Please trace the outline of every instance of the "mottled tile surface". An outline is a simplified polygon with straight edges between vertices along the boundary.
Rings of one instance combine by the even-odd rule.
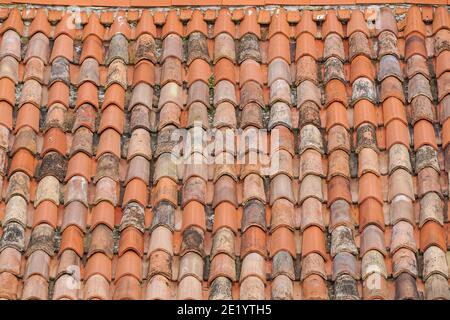
[[[19,299],[449,299],[449,247],[448,192],[450,164],[450,16],[447,7],[360,7],[356,9],[299,10],[266,8],[171,10],[136,9],[65,12],[60,8],[20,9],[12,7],[1,10],[0,43],[0,298]]]

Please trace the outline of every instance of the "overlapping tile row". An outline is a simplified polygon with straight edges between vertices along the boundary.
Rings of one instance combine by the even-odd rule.
[[[401,15],[403,9],[373,8],[317,11],[266,8],[150,11],[134,10],[71,13],[58,11],[5,9],[0,30],[0,161],[1,185],[0,298],[13,299],[449,299],[448,198],[450,152],[449,85],[450,18],[446,7],[412,7]]]
[[[141,299],[142,266],[144,251],[144,221],[145,209],[148,203],[148,189],[150,178],[148,169],[151,161],[151,143],[149,128],[134,128],[130,128],[126,157],[127,173],[123,185],[123,196],[121,202],[122,215],[119,227],[118,259],[115,271],[114,279],[115,285],[113,299]],[[125,12],[118,11],[109,33],[111,37],[108,54],[105,62],[108,67],[106,82],[105,100],[102,106],[100,129],[105,128],[99,139],[110,130],[115,130],[114,133],[123,138],[125,116],[123,111],[125,107],[125,95],[127,91],[127,66],[130,62],[128,47],[128,42],[131,37],[130,28],[127,23],[123,23],[126,19]],[[146,77],[133,82],[131,90],[131,100],[128,106],[128,112],[138,105],[150,108],[153,97],[153,89],[148,81],[151,77],[151,68]],[[97,176],[104,167],[107,174],[102,173],[102,178],[114,179],[114,189],[118,189],[120,182],[116,177],[119,167],[117,160],[111,161],[112,154],[106,152],[102,157],[108,156],[108,160],[101,168],[97,159]],[[135,57],[139,62],[141,51],[152,55],[151,46],[145,47],[147,50],[142,49],[142,42],[147,30],[137,29],[142,32],[137,34]],[[114,147],[121,151],[123,144],[118,138]],[[120,205],[119,198],[111,204],[115,206]],[[120,158],[123,153],[119,152],[113,156]],[[146,22],[142,20],[141,25]],[[111,101],[106,97],[111,97]]]
[[[449,299],[448,284],[450,273],[450,262],[448,250],[449,235],[448,230],[448,210],[447,214],[447,222],[445,226],[445,205],[446,197],[442,189],[436,192],[424,191],[424,195],[421,201],[420,214],[420,231],[427,232],[421,240],[421,249],[424,253],[424,267],[422,276],[425,281],[425,292],[428,298],[438,298]],[[432,30],[434,42],[435,72],[437,79],[437,106],[438,111],[433,114],[439,114],[440,118],[428,118],[434,120],[432,124],[437,124],[437,128],[441,128],[442,138],[441,145],[443,153],[443,166],[439,156],[434,156],[439,150],[433,152],[433,159],[426,158],[427,165],[437,171],[432,173],[439,184],[447,185],[446,195],[448,196],[448,184],[450,167],[448,163],[449,157],[449,123],[447,113],[450,108],[450,93],[449,89],[450,63],[449,57],[450,51],[450,16],[446,8],[437,8],[433,19]],[[432,115],[432,104],[425,103],[430,106],[427,112]],[[428,230],[423,229],[428,222]],[[431,56],[433,56],[433,48],[431,48]],[[437,161],[441,166],[434,165]],[[427,238],[430,234],[434,239]],[[425,184],[426,177],[422,178]],[[439,202],[436,196],[440,197]]]
[[[326,201],[323,188],[325,187],[322,159],[325,152],[321,118],[320,114],[322,107],[322,98],[320,86],[319,69],[320,52],[318,52],[316,44],[317,27],[313,19],[312,11],[305,11],[296,30],[296,56],[297,70],[296,75],[297,97],[299,141],[299,187],[298,204],[301,210],[301,229],[302,233],[301,264],[302,298],[307,299],[329,299],[328,289],[326,285],[327,275],[325,264],[330,258],[326,251],[326,243],[325,226],[323,222],[323,205]]]
[[[49,161],[46,165],[48,171],[59,179],[59,183],[66,183],[66,188],[61,184],[57,197],[64,200],[59,203],[63,208],[53,208],[47,209],[51,215],[52,228],[58,228],[57,210],[63,215],[61,224],[58,231],[60,239],[59,250],[55,250],[57,270],[53,277],[53,296],[49,290],[48,295],[54,299],[67,298],[77,298],[76,284],[70,275],[73,274],[75,279],[80,280],[82,261],[84,253],[84,235],[86,231],[86,221],[88,208],[87,193],[87,185],[90,180],[89,169],[86,177],[82,175],[82,166],[90,167],[89,157],[75,149],[76,142],[72,140],[72,145],[68,148],[67,143],[68,139],[63,133],[70,134],[71,127],[67,125],[67,115],[71,112],[70,108],[71,72],[69,65],[74,62],[74,55],[73,50],[75,34],[69,23],[70,16],[66,14],[56,26],[54,38],[54,44],[51,54],[50,78],[48,83],[47,118],[45,130],[49,133],[54,132],[55,142],[64,147],[58,147],[50,154],[44,156],[43,161]],[[78,194],[76,186],[84,186],[84,190]],[[46,296],[34,295],[34,299],[46,299]],[[47,288],[42,286],[41,290],[45,292]],[[45,267],[49,268],[50,264],[46,262]],[[73,283],[73,288],[66,284]],[[83,163],[79,160],[83,156]],[[59,194],[65,194],[61,198]]]

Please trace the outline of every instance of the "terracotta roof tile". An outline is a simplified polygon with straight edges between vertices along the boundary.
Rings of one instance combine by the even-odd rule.
[[[272,19],[269,28],[269,38],[270,38],[275,34],[279,32],[283,34],[288,37],[290,36],[289,25],[287,19],[286,11],[283,9],[280,9],[276,10],[272,17]]]
[[[335,33],[344,38],[344,34],[343,30],[342,25],[337,18],[335,11],[334,10],[329,12],[326,15],[325,20],[322,26],[322,37],[325,38],[331,33]]]
[[[245,34],[250,33],[251,33],[258,37],[258,39],[261,37],[260,28],[257,22],[257,13],[255,8],[250,8],[246,10],[245,9],[243,19],[240,24],[239,27],[239,36],[242,38]]]
[[[359,10],[352,10],[351,13],[350,19],[347,26],[347,36],[349,37],[355,32],[361,32],[365,34],[365,35],[369,37],[369,32],[363,13]]]
[[[312,11],[307,10],[309,11],[303,11],[301,17],[300,21],[297,25],[297,38],[302,32],[307,32],[313,35],[314,36],[316,36],[317,31],[317,27],[313,20],[313,15]]]
[[[289,63],[291,59],[290,57],[289,44],[289,40],[287,36],[285,34],[281,33],[276,33],[270,38],[269,45],[268,59],[269,65],[272,60],[274,59],[279,58],[285,59],[284,60]]]
[[[118,11],[110,28],[108,31],[109,35],[109,37],[113,37],[119,33],[126,37],[128,39],[132,38],[131,37],[131,30],[124,13],[123,11]]]
[[[89,15],[88,21],[87,23],[83,29],[83,34],[82,39],[85,40],[89,35],[93,35],[97,37],[101,40],[103,39],[104,33],[105,31],[103,26],[100,22],[100,20],[97,14],[93,12]]]
[[[10,12],[7,19],[5,21],[2,25],[1,32],[2,34],[8,30],[12,30],[16,31],[19,35],[22,35],[24,26],[24,24],[21,18],[20,12],[18,8],[13,8]]]
[[[75,18],[74,13],[68,11],[68,12],[63,13],[59,11],[55,11],[57,12],[61,14],[62,14],[61,19],[59,19],[54,32],[54,38],[56,38],[61,35],[64,34],[68,36],[73,39],[75,36],[74,23],[75,25]]]
[[[427,54],[425,41],[425,37],[421,34],[415,31],[414,31],[406,38],[405,43],[405,58],[408,59],[414,55],[420,55],[424,57],[425,58],[427,58]]]
[[[421,9],[417,6],[411,6],[408,10],[406,20],[406,26],[404,31],[404,35],[406,39],[410,33],[413,32],[417,32],[421,34],[425,37],[426,36],[425,27],[420,10]]]
[[[448,113],[449,41],[448,12],[444,6],[375,9],[363,6],[357,9],[296,10],[291,7],[204,8],[178,10],[177,2],[161,2],[161,6],[173,5],[170,11],[132,8],[100,12],[82,9],[79,17],[55,7],[33,10],[14,8],[0,12],[2,19],[0,51],[0,170],[4,185],[2,235],[0,243],[0,297],[15,299],[114,299],[175,298],[340,299],[449,298],[445,207],[450,135]],[[83,271],[80,291],[65,288],[68,266],[79,266]],[[54,233],[61,232],[61,240],[55,252]],[[423,266],[419,266],[416,250],[423,254]],[[379,279],[381,287],[374,291],[370,284]],[[49,281],[54,278],[54,289],[49,297]],[[149,3],[132,2],[145,8]]]

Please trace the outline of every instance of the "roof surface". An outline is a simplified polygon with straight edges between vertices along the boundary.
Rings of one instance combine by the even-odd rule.
[[[313,10],[273,8],[153,10],[67,10],[60,8],[25,8],[5,7],[0,10],[0,188],[1,192],[0,299],[351,299],[449,299],[450,232],[448,201],[450,162],[450,14],[445,6],[355,7],[351,10],[334,8]]]
[[[174,7],[200,7],[215,6],[216,8],[220,6],[234,7],[245,6],[274,6],[278,5],[289,6],[332,6],[355,5],[376,5],[381,3],[381,1],[375,0],[71,0],[4,0],[0,0],[0,4],[26,4],[27,6],[34,5],[68,6],[91,7],[116,7],[130,8],[157,7],[161,8]],[[450,0],[409,0],[405,1],[395,0],[387,0],[382,4],[392,4],[398,6],[405,6],[412,3],[416,4],[431,5],[448,5]]]

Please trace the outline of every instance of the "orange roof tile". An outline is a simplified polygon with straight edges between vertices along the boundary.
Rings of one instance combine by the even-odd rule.
[[[448,298],[448,229],[448,216],[444,214],[450,158],[449,83],[449,14],[445,5],[379,7],[361,5],[356,9],[343,9],[326,0],[319,2],[328,8],[310,7],[311,11],[290,7],[294,1],[257,1],[253,7],[227,8],[237,2],[227,0],[220,9],[209,7],[218,1],[201,1],[179,11],[180,1],[133,1],[122,4],[117,12],[81,7],[79,16],[52,5],[31,10],[13,7],[0,11],[0,114],[0,175],[4,188],[0,206],[3,217],[0,247],[0,299],[52,298],[116,299],[173,298],[341,299]],[[68,265],[82,269],[79,295],[64,286]],[[381,277],[380,288],[374,291],[370,283]],[[417,250],[424,256],[418,274]],[[168,6],[169,12],[145,7]],[[106,6],[104,1],[90,1],[91,5]],[[54,242],[57,232],[61,235],[60,245]],[[218,294],[217,287],[233,288]]]

